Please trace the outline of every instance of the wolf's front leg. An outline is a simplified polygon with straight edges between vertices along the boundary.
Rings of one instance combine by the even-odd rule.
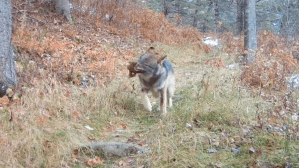
[[[160,92],[161,92],[160,103],[160,111],[162,115],[166,115],[167,111],[166,110],[167,94],[166,95],[167,91],[166,87],[165,86]]]
[[[147,111],[151,111],[152,109],[152,108],[151,104],[147,95],[147,92],[146,91],[142,91],[141,93],[142,103]]]

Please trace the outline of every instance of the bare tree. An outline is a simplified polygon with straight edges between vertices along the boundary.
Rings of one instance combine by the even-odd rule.
[[[169,8],[168,10],[168,5],[167,0],[163,0],[163,12],[165,17],[167,17],[169,10],[168,12]]]
[[[243,32],[245,31],[245,17],[246,5],[246,1],[244,0],[237,0],[237,25],[236,23],[237,27],[237,34],[239,35]]]
[[[11,4],[11,0],[1,0],[0,3],[0,70],[1,74],[0,77],[0,81],[1,83],[10,87],[17,85],[17,80],[14,62],[14,56],[12,44],[11,40],[12,28],[12,23]]]
[[[218,0],[212,0],[213,5],[214,9],[214,15],[215,19],[214,17],[215,24],[215,28],[214,28],[216,32],[219,32],[220,30],[219,24],[220,20],[220,14],[218,5],[218,3],[219,5]]]
[[[256,22],[256,0],[248,0],[246,3],[247,13],[246,11],[245,30],[245,39],[244,37],[245,43],[245,48],[248,52],[248,54],[249,55],[245,56],[245,61],[249,63],[251,63],[255,60],[254,59],[255,52],[257,48],[257,41]]]

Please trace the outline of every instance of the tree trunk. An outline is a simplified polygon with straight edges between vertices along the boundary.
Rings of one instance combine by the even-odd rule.
[[[70,5],[69,0],[54,0],[56,13],[60,15],[63,14],[72,25],[73,23],[73,22],[70,11],[71,11],[70,9]]]
[[[197,17],[198,10],[196,8],[194,15],[193,22],[192,26],[193,24],[193,27],[197,27],[198,17],[197,19],[198,15]]]
[[[243,32],[245,31],[245,17],[246,5],[246,1],[244,0],[237,0],[237,22],[236,27],[237,25],[236,31],[237,29],[237,35],[239,35]]]
[[[289,30],[290,32],[289,25],[290,27],[289,22],[289,13],[290,5],[288,0],[287,2],[287,10],[284,12],[280,28],[280,34],[286,39],[290,38],[289,37]]]
[[[163,0],[163,12],[165,17],[169,16],[168,15],[168,7],[167,0]]]
[[[254,59],[255,52],[257,48],[257,41],[256,22],[256,0],[248,0],[248,1],[246,4],[247,11],[246,14],[246,21],[245,19],[246,24],[245,39],[244,37],[245,43],[245,48],[248,52],[248,54],[249,55],[245,56],[245,61],[249,63],[251,63],[255,60]]]
[[[11,40],[12,28],[12,23],[11,4],[11,0],[0,0],[0,69],[1,73],[0,78],[0,82],[11,87],[17,85],[17,79],[15,70],[13,49]]]
[[[181,4],[180,0],[176,0],[175,3],[175,10],[176,14],[182,15],[180,14],[182,14],[181,9]]]
[[[219,23],[220,19],[220,14],[218,4],[218,0],[212,0],[214,8],[215,23],[215,31],[218,32],[220,31]]]

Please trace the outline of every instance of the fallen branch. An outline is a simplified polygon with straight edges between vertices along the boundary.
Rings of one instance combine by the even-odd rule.
[[[116,142],[93,142],[86,146],[81,148],[84,152],[95,152],[96,154],[96,155],[108,157],[115,156],[128,156],[134,154],[143,154],[147,152],[149,150],[145,148],[138,145],[128,143]]]

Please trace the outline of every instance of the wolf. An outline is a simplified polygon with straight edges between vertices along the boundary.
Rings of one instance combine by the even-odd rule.
[[[142,103],[147,111],[151,111],[152,107],[148,97],[148,93],[151,92],[155,98],[160,97],[160,111],[163,116],[167,113],[166,108],[166,102],[169,107],[172,107],[172,98],[174,94],[175,88],[175,81],[174,70],[171,63],[167,60],[164,59],[168,56],[162,56],[155,52],[154,53],[155,49],[152,47],[150,47],[145,54],[142,55],[137,62],[131,62],[128,68],[130,72],[130,77],[138,75],[141,87],[141,91]]]

